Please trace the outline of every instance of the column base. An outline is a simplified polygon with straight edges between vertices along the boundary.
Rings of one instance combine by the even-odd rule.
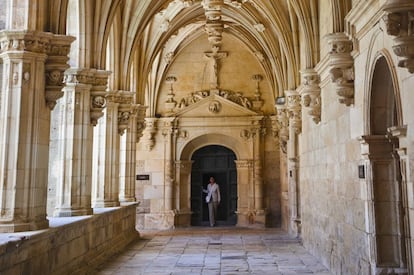
[[[301,219],[299,218],[292,218],[291,220],[291,224],[290,229],[289,231],[290,235],[298,237],[302,236],[301,235]]]
[[[120,199],[119,201],[121,205],[125,204],[126,203],[136,202],[136,198],[134,197],[128,197],[124,198],[120,198]]]
[[[175,227],[175,223],[174,225],[176,213],[173,211],[165,211],[167,212],[155,213],[137,214],[137,220],[141,222],[138,223],[138,228],[141,229],[152,229],[163,230],[174,229]]]
[[[120,202],[118,201],[96,201],[94,204],[93,208],[103,208],[112,207],[116,207],[120,206]]]
[[[175,226],[186,227],[191,226],[191,218],[192,212],[188,210],[182,210],[184,211],[179,211],[175,216]]]
[[[248,210],[244,211],[238,211],[236,212],[237,216],[237,226],[252,227],[265,228],[266,226],[267,214],[265,210]]]
[[[40,230],[44,229],[49,228],[49,222],[46,218],[45,220],[34,222],[25,222],[27,223],[21,222],[0,223],[0,233],[11,233],[27,231],[31,231]]]
[[[54,217],[63,217],[80,216],[93,215],[93,210],[92,208],[78,209],[73,209],[62,208],[58,209],[55,209],[54,213],[53,214]]]

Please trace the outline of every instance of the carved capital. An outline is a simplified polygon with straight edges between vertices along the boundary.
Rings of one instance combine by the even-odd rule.
[[[91,92],[91,110],[90,114],[91,124],[95,127],[99,118],[103,116],[103,110],[106,106],[107,102],[106,95],[107,97],[107,88],[108,78],[111,72],[102,70],[96,70],[94,73],[93,82]]]
[[[285,91],[287,102],[287,111],[289,119],[289,124],[292,128],[296,134],[302,133],[301,132],[302,128],[301,126],[302,122],[301,117],[301,97],[297,91],[295,90],[287,90],[289,91]]]
[[[320,83],[320,77],[318,73],[313,69],[301,70],[302,80],[302,86],[300,91],[302,106],[312,118],[315,123],[319,123],[321,118],[321,99],[320,94],[321,90],[319,85]]]
[[[45,66],[45,73],[46,77],[45,86],[45,92],[46,102],[50,109],[52,110],[56,104],[56,102],[59,98],[63,96],[62,90],[64,86],[64,82],[65,70],[70,67],[68,64],[70,48],[71,43],[75,40],[75,37],[70,36],[58,35],[53,35],[50,40],[50,44],[47,50],[47,55],[48,55]]]
[[[354,100],[354,61],[351,55],[353,48],[352,42],[345,33],[334,33],[327,36],[327,40],[330,48],[329,55],[330,76],[335,89],[339,97],[339,102],[348,106],[352,104]]]
[[[35,31],[26,31],[2,30],[0,33],[0,53],[11,51],[27,51],[29,52],[47,54],[50,50],[50,41],[54,35],[52,33]]]
[[[407,68],[410,73],[414,73],[414,1],[410,0],[388,0],[384,6],[383,10],[384,10],[386,14],[383,18],[386,27],[387,33],[392,36],[395,36],[393,50],[396,55],[401,58],[398,64],[399,67]]]

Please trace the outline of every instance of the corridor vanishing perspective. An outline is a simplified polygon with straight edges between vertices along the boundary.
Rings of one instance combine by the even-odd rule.
[[[0,274],[88,275],[91,269],[104,274],[138,273],[227,274],[299,274],[378,275],[387,274],[414,275],[414,0],[0,0]],[[212,207],[217,208],[216,226],[206,231]],[[221,192],[208,204],[208,186]],[[207,185],[211,177],[217,184]]]
[[[97,269],[97,275],[138,275],[142,274],[161,275],[182,275],[186,274],[197,275],[228,275],[232,274],[245,275],[251,274],[262,275],[280,275],[309,274],[328,275],[332,274],[317,259],[307,252],[301,244],[299,239],[289,236],[284,232],[278,229],[258,229],[219,227],[212,229],[200,227],[195,227],[184,229],[170,230],[161,232],[150,231],[143,234],[142,239],[129,245],[121,254],[113,257],[112,261]]]

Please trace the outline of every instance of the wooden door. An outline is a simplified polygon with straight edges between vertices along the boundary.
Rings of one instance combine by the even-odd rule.
[[[218,209],[217,225],[235,225],[237,221],[236,210],[237,212],[237,173],[234,160],[236,160],[235,154],[230,150],[222,146],[215,145],[211,145],[198,149],[193,155],[192,159],[193,161],[191,179],[191,195],[192,225],[197,226],[205,226],[209,225],[208,208],[205,200],[206,194],[201,191],[206,188],[210,177],[214,177],[220,188],[221,198],[221,202]]]

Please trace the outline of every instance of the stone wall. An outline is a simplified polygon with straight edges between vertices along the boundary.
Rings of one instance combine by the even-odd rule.
[[[0,239],[0,274],[90,274],[95,266],[101,263],[109,257],[125,248],[131,242],[139,237],[139,233],[135,230],[135,221],[136,203],[124,207],[100,210],[101,212],[91,216],[67,218],[52,218],[50,222],[51,226],[57,225],[46,230],[9,234],[1,234]],[[62,225],[63,221],[67,224]]]
[[[318,71],[321,73],[321,98],[322,106],[321,123],[315,124],[307,117],[303,116],[303,128],[300,137],[300,179],[302,206],[302,232],[304,246],[320,259],[335,274],[379,274],[376,264],[376,254],[375,233],[374,201],[372,192],[373,178],[359,179],[358,166],[363,163],[364,153],[361,147],[360,136],[370,135],[370,115],[371,83],[376,61],[382,56],[386,58],[393,78],[398,116],[401,118],[400,125],[407,125],[407,135],[404,144],[399,145],[409,152],[413,149],[413,137],[412,133],[414,112],[412,108],[413,96],[412,90],[414,78],[406,69],[398,67],[398,58],[393,51],[393,38],[386,33],[386,28],[382,18],[379,1],[371,1],[371,5],[363,1],[354,1],[357,6],[347,15],[352,31],[349,35],[354,39],[352,56],[354,60],[355,79],[354,84],[354,102],[349,106],[339,103],[336,89],[330,78],[326,52],[322,52]],[[321,28],[321,45],[326,44],[327,28]],[[393,249],[390,241],[389,246],[382,246],[383,251]],[[413,205],[412,195],[408,194],[409,205]],[[369,166],[365,165],[366,173],[370,173]],[[409,190],[412,183],[407,183]],[[322,16],[323,21],[327,18]]]

